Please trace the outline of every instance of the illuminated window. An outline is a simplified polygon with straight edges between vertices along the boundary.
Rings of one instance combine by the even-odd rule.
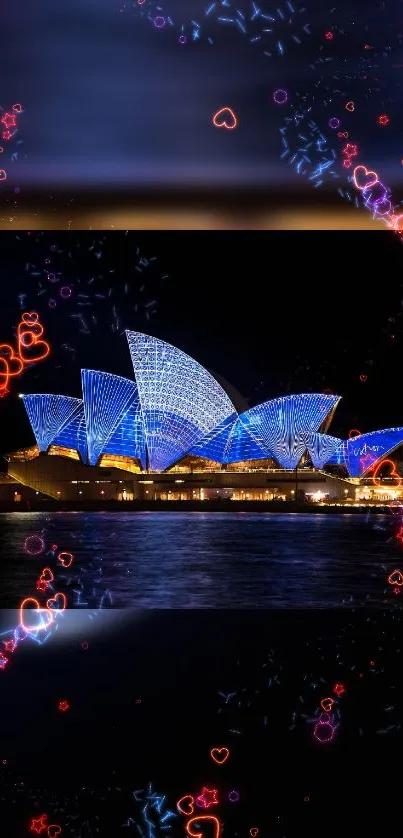
[[[141,470],[141,465],[139,461],[120,455],[111,455],[102,455],[99,464],[100,467],[109,468],[117,468],[134,473],[139,473]]]
[[[47,453],[50,456],[60,456],[65,457],[70,459],[79,460],[79,454],[75,449],[71,449],[60,446],[51,445]]]

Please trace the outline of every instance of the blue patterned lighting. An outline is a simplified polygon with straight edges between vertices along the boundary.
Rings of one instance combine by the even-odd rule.
[[[45,452],[56,438],[69,423],[73,417],[79,410],[82,404],[82,400],[75,398],[61,395],[39,394],[33,395],[25,395],[22,397],[24,405],[40,451]]]
[[[338,438],[326,434],[314,433],[308,433],[303,435],[305,440],[307,449],[314,468],[322,469],[325,464],[328,463],[339,447],[342,441]]]
[[[144,468],[145,458],[144,436],[142,431],[138,391],[135,383],[128,379],[107,373],[90,370],[82,370],[82,385],[88,445],[88,458],[90,465],[96,465],[102,453],[112,453],[141,459]]]
[[[273,456],[284,469],[293,469],[297,467],[306,449],[305,434],[310,433],[316,433],[336,406],[340,398],[339,396],[323,394],[298,394],[275,399],[262,403],[240,415],[240,419],[256,442],[266,453],[266,457]]]
[[[403,442],[403,427],[398,428],[392,428],[371,432],[354,437],[346,441],[346,466],[350,476],[355,477],[361,476],[372,467],[380,460],[387,455]]]
[[[52,441],[52,444],[78,451],[83,462],[87,462],[87,439],[84,406],[82,400],[76,400],[80,402],[76,410],[73,415],[64,426],[62,430],[58,433]]]
[[[330,456],[326,462],[327,465],[335,465],[342,466],[347,468],[346,462],[347,462],[347,440],[340,440],[339,444],[334,453]]]
[[[217,428],[212,431],[192,449],[191,454],[210,459],[221,464],[226,464],[257,459],[267,459],[267,454],[251,435],[236,415],[228,418]]]
[[[139,394],[144,424],[149,465],[152,470],[163,471],[180,459],[211,431],[226,420],[237,416],[234,406],[224,390],[207,370],[184,352],[163,341],[138,332],[126,331]]]

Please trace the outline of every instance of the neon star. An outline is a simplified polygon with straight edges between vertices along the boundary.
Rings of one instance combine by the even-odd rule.
[[[6,129],[8,129],[12,127],[17,127],[17,119],[16,115],[8,113],[5,113],[1,119],[1,121],[4,125]]]
[[[196,802],[197,805],[204,808],[208,808],[213,805],[217,805],[219,802],[217,796],[218,793],[216,789],[208,789],[207,787],[203,787],[201,794],[197,797]]]
[[[37,818],[38,819],[32,818],[29,829],[32,832],[40,833],[47,830],[47,826],[46,821],[48,817],[46,813]]]

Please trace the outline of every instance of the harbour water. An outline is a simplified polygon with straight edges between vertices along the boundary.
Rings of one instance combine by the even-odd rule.
[[[146,513],[62,512],[58,513],[5,513],[0,515],[0,545],[1,567],[0,602],[2,608],[13,607],[24,598],[35,593],[36,582],[43,567],[48,565],[54,574],[56,589],[67,592],[69,606],[108,607],[129,607],[149,609],[256,609],[380,607],[391,601],[390,587],[386,582],[387,575],[399,564],[399,551],[395,539],[391,539],[390,518],[378,515],[371,518],[353,515],[245,513],[152,512]],[[45,546],[41,555],[28,555],[23,546],[32,535],[42,538]],[[57,561],[59,551],[71,552],[75,559],[70,569],[63,569]]]

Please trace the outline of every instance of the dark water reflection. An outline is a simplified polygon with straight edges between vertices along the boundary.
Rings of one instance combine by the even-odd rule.
[[[57,513],[49,516],[44,513],[0,514],[0,543],[1,565],[0,600],[1,607],[13,607],[24,597],[33,593],[38,573],[46,563],[55,568],[52,557],[29,557],[22,549],[28,535],[43,533],[47,545],[56,543],[59,550],[73,551],[76,563],[58,582],[58,589],[76,580],[79,573],[87,592],[91,591],[96,600],[106,589],[112,592],[113,606],[163,609],[174,608],[335,608],[354,605],[380,606],[391,601],[390,589],[385,595],[387,573],[398,564],[396,546],[390,539],[387,517],[378,516],[370,521],[361,515],[151,512],[147,513]]]

